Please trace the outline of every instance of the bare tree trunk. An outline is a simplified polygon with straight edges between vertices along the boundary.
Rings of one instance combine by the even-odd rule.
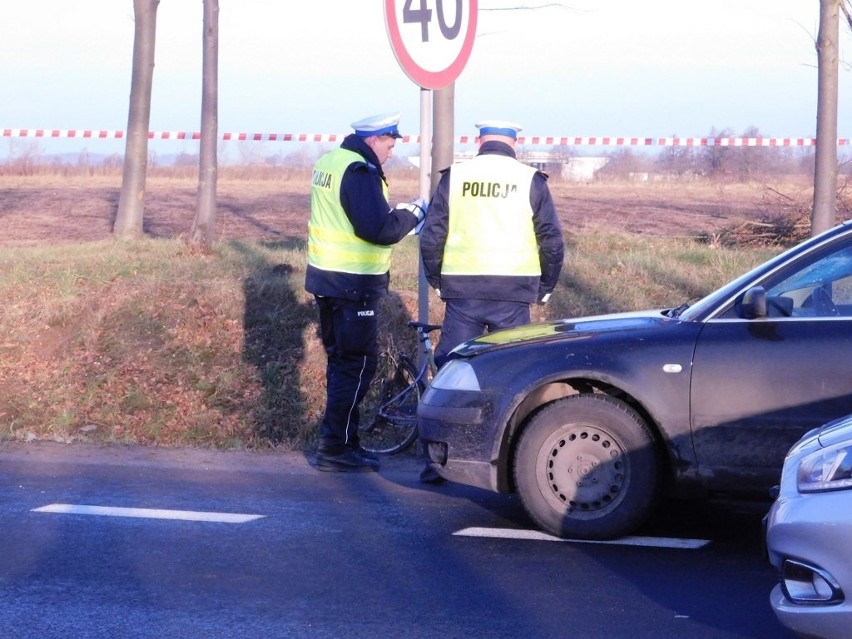
[[[129,112],[122,184],[116,218],[113,230],[115,236],[122,239],[130,239],[141,237],[143,232],[144,198],[148,156],[148,140],[154,63],[155,59],[156,16],[159,0],[134,0],[135,28]]]
[[[824,231],[835,224],[837,177],[838,172],[837,157],[838,72],[839,3],[845,0],[820,0],[820,27],[816,45],[818,56],[818,98],[814,192],[812,218],[812,236]]]
[[[191,230],[189,244],[209,250],[214,238],[216,215],[217,161],[218,118],[218,23],[219,7],[218,0],[203,0],[204,8],[203,33],[203,77],[200,150],[199,157],[199,178],[196,216]]]

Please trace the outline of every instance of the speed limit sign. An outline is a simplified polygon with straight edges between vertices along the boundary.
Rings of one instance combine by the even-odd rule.
[[[466,64],[471,52],[476,31],[477,13],[477,0],[385,0],[385,21],[391,45],[397,59],[404,71],[416,84],[425,89],[441,89],[452,83],[459,75]]]

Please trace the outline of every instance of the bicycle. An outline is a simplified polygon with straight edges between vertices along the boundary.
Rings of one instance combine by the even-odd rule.
[[[437,370],[430,333],[440,329],[441,325],[410,321],[406,325],[416,331],[422,358],[419,368],[411,356],[404,352],[389,348],[380,353],[377,371],[360,406],[360,421],[359,432],[360,446],[375,454],[389,455],[399,453],[409,448],[418,437],[416,412],[420,397]]]

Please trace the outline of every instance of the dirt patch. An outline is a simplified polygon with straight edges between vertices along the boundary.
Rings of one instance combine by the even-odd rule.
[[[811,197],[809,187],[803,183],[768,184],[638,183],[605,183],[579,184],[551,180],[551,191],[566,232],[613,230],[656,236],[714,237],[747,221],[758,221],[778,213],[780,208],[807,208]],[[21,246],[63,242],[86,242],[110,238],[119,200],[121,175],[110,176],[66,175],[0,176],[0,246]],[[309,212],[309,175],[289,171],[278,178],[222,177],[218,180],[217,239],[224,240],[248,239],[269,241],[304,240]],[[197,187],[194,178],[153,176],[146,183],[144,232],[151,237],[172,238],[187,235],[194,219]],[[392,202],[413,200],[419,191],[416,174],[389,175]]]

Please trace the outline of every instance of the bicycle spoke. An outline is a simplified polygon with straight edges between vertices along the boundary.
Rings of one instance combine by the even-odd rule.
[[[362,403],[361,417],[359,430],[360,444],[366,449],[379,454],[394,454],[406,449],[416,439],[417,431],[416,412],[420,389],[415,382],[416,373],[408,362],[400,361],[393,375],[382,377],[377,374],[375,384],[371,385],[367,395]]]
[[[441,326],[409,321],[408,326],[415,329],[427,359],[423,369],[419,373],[412,359],[393,348],[393,340],[389,338],[390,347],[380,353],[376,374],[360,406],[359,434],[360,446],[376,454],[396,454],[409,448],[417,438],[417,407],[421,396],[435,373],[434,357],[429,333]]]

